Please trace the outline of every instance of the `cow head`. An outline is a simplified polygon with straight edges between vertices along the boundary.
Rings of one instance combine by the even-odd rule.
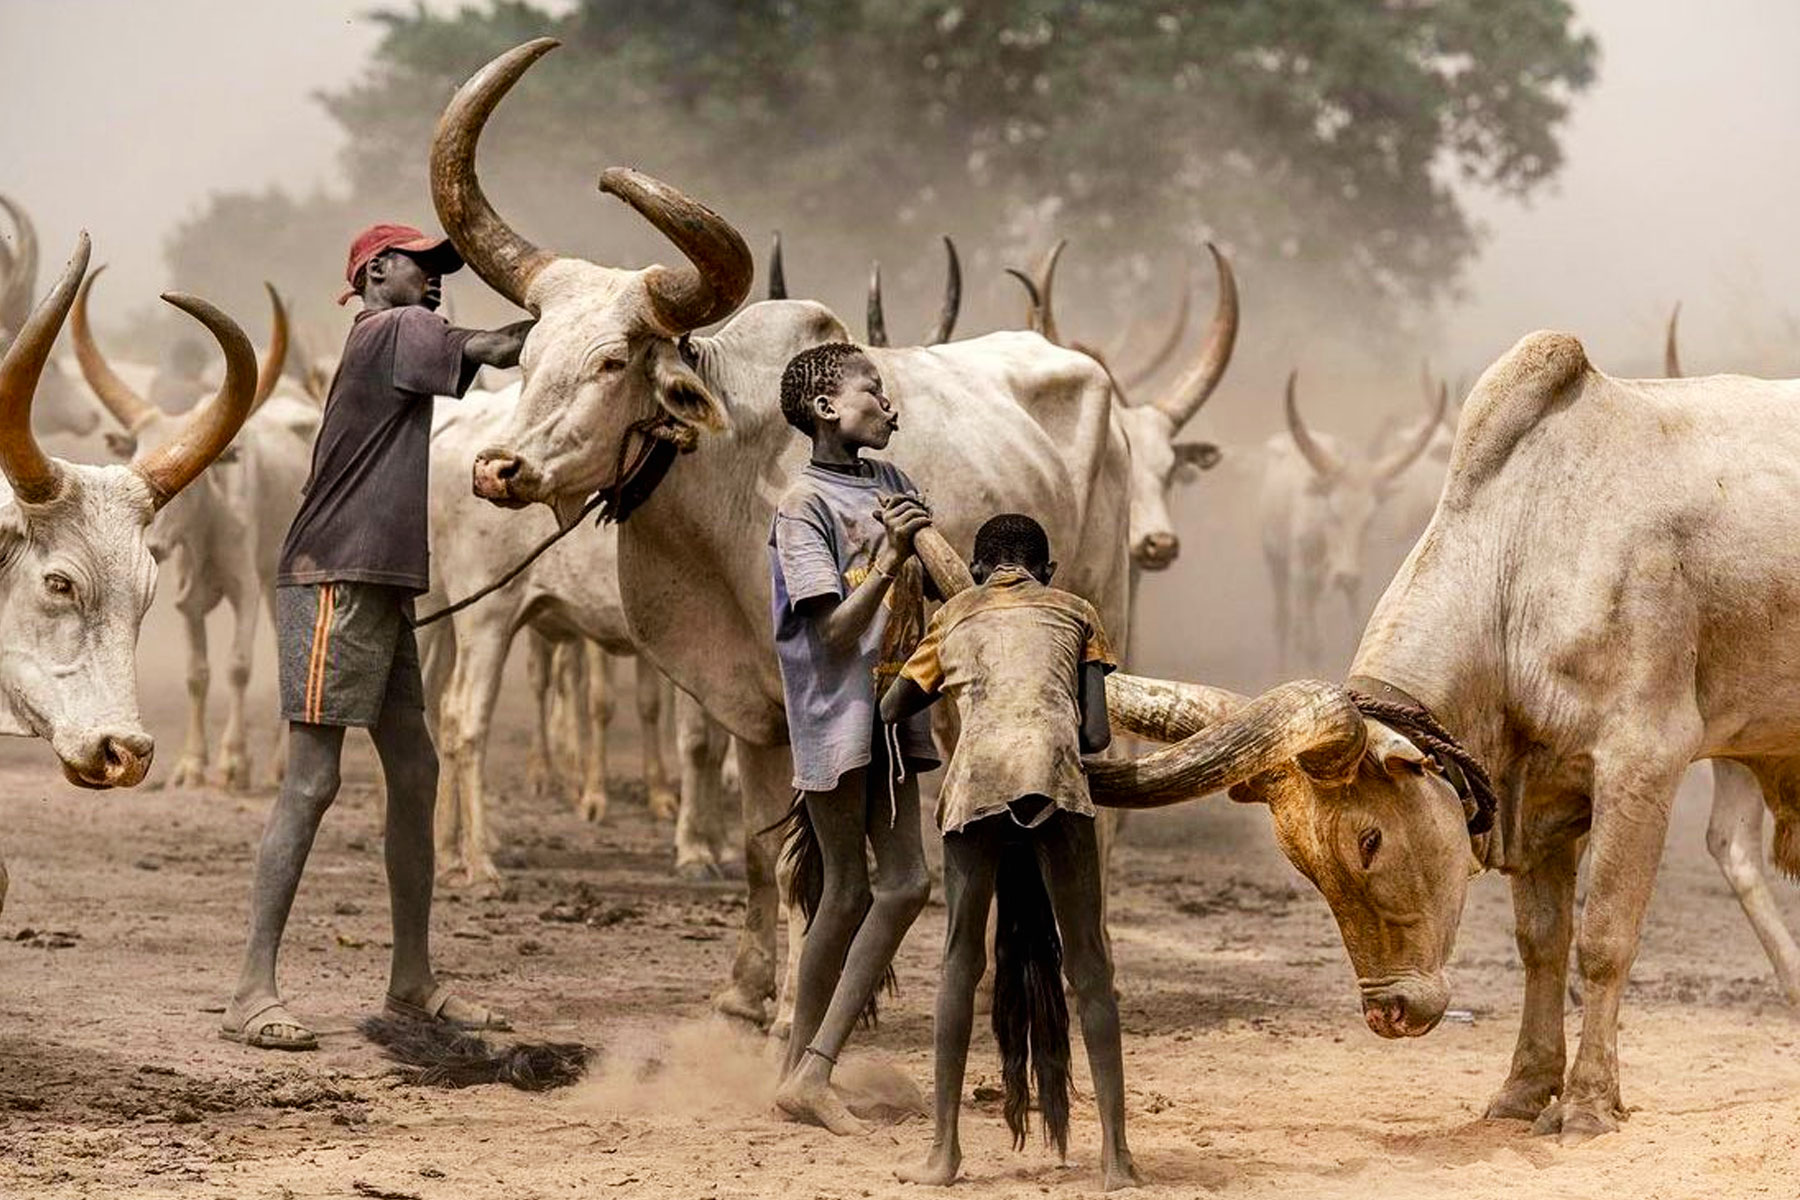
[[[1391,727],[1363,717],[1342,687],[1317,680],[1284,684],[1231,710],[1183,741],[1138,760],[1088,761],[1088,780],[1095,802],[1114,807],[1150,807],[1225,789],[1235,800],[1267,804],[1282,853],[1320,890],[1333,912],[1357,978],[1365,1019],[1373,1031],[1385,1037],[1420,1036],[1439,1023],[1450,997],[1445,974],[1471,875],[1476,868],[1464,804],[1430,759]],[[1109,683],[1109,707],[1115,707],[1133,681],[1118,676]]]
[[[434,202],[442,225],[467,262],[490,286],[539,317],[521,354],[524,384],[514,417],[500,442],[476,455],[473,486],[478,495],[505,506],[546,503],[569,520],[587,494],[614,483],[636,449],[634,431],[662,415],[686,426],[717,430],[727,426],[727,413],[689,361],[680,338],[731,313],[747,295],[753,274],[753,258],[740,235],[718,215],[668,185],[634,171],[614,167],[601,174],[600,190],[626,201],[688,257],[687,266],[620,270],[539,249],[510,228],[488,203],[475,174],[474,157],[481,130],[496,104],[535,61],[559,43],[543,37],[499,56],[463,85],[440,116],[429,159]]]
[[[132,786],[143,780],[154,746],[138,720],[134,653],[138,631],[154,590],[156,570],[145,542],[145,529],[159,509],[181,492],[230,441],[248,413],[255,386],[256,357],[242,331],[224,313],[193,297],[165,293],[165,299],[206,325],[226,351],[225,387],[211,402],[196,409],[165,444],[126,466],[81,466],[45,456],[29,425],[33,392],[87,265],[89,245],[85,232],[59,283],[25,322],[0,364],[0,463],[12,492],[0,506],[0,707],[0,732],[44,737],[50,742],[71,782],[88,787]]]
[[[38,245],[34,226],[21,206],[5,195],[0,195],[0,207],[7,212],[15,228],[16,249],[10,249],[0,240],[0,354],[5,352],[31,313],[37,277]],[[100,414],[68,377],[52,361],[45,366],[32,407],[34,427],[41,435],[69,434],[82,438],[96,431]]]
[[[86,382],[123,429],[106,435],[108,446],[118,458],[136,464],[160,452],[180,438],[188,427],[188,414],[171,414],[135,391],[109,366],[93,335],[88,312],[92,288],[105,269],[102,265],[85,278],[77,291],[69,322],[77,359]],[[145,540],[156,562],[163,561],[174,547],[188,540],[206,516],[206,507],[228,502],[205,483],[171,499],[160,511]],[[257,373],[250,408],[254,413],[279,384],[289,343],[289,324],[285,305],[272,285],[265,284],[272,303],[272,325],[268,351]],[[228,446],[214,457],[220,464],[234,461],[236,451]]]
[[[1166,570],[1179,556],[1180,545],[1167,502],[1174,485],[1192,481],[1221,461],[1221,451],[1214,442],[1177,440],[1179,433],[1210,397],[1228,367],[1238,329],[1239,307],[1234,274],[1225,256],[1209,241],[1208,246],[1216,268],[1218,300],[1207,336],[1194,360],[1169,387],[1143,403],[1133,403],[1126,388],[1147,379],[1165,363],[1179,345],[1188,315],[1189,293],[1185,280],[1174,323],[1160,348],[1134,370],[1114,374],[1103,354],[1078,342],[1065,343],[1099,361],[1112,379],[1116,418],[1129,447],[1131,464],[1128,533],[1132,563],[1141,570]],[[1033,276],[1008,268],[1028,291],[1028,326],[1054,343],[1062,344],[1054,312],[1054,282],[1057,265],[1066,243],[1060,239],[1047,253]]]
[[[1344,596],[1354,618],[1361,614],[1362,572],[1370,526],[1380,505],[1393,492],[1402,474],[1430,448],[1442,423],[1447,404],[1447,387],[1427,394],[1431,407],[1425,420],[1405,431],[1385,454],[1365,456],[1315,437],[1301,417],[1297,399],[1297,370],[1288,376],[1285,394],[1285,412],[1291,440],[1312,471],[1301,502],[1298,533],[1305,552],[1319,556],[1326,585]]]

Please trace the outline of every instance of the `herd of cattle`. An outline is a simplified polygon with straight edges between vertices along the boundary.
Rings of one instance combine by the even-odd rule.
[[[1262,528],[1283,675],[1324,666],[1319,609],[1336,592],[1359,622],[1370,529],[1383,514],[1417,542],[1373,610],[1345,683],[1287,683],[1253,699],[1196,684],[1114,677],[1114,724],[1164,748],[1090,765],[1095,799],[1112,808],[1150,807],[1218,792],[1268,805],[1278,845],[1326,898],[1341,928],[1370,1028],[1387,1037],[1428,1033],[1450,998],[1444,974],[1471,874],[1491,867],[1511,875],[1527,987],[1517,1053],[1490,1111],[1578,1141],[1617,1125],[1616,1020],[1679,779],[1693,760],[1713,759],[1717,791],[1709,843],[1793,1000],[1800,1001],[1800,961],[1762,872],[1762,812],[1774,812],[1777,864],[1800,873],[1800,544],[1792,500],[1800,480],[1800,385],[1734,376],[1680,379],[1671,319],[1668,380],[1610,379],[1567,334],[1532,333],[1487,369],[1459,403],[1427,373],[1422,411],[1363,450],[1308,428],[1290,375],[1283,430],[1263,450]],[[485,746],[512,638],[525,630],[538,709],[534,778],[553,787],[560,744],[574,743],[581,814],[604,817],[611,658],[636,655],[650,805],[676,821],[676,864],[686,873],[718,871],[731,792],[741,800],[747,915],[721,1009],[766,1024],[777,987],[778,870],[766,837],[791,796],[781,686],[774,662],[764,546],[773,508],[806,452],[777,410],[778,376],[797,350],[852,335],[822,304],[788,297],[777,241],[766,300],[748,304],[753,255],[728,221],[660,180],[614,167],[599,184],[659,230],[687,261],[629,271],[538,247],[490,206],[475,175],[476,148],[489,114],[553,41],[541,38],[495,58],[450,99],[430,145],[431,195],[444,230],[487,285],[536,316],[517,383],[439,407],[432,434],[432,611],[498,577],[602,493],[629,520],[577,528],[495,594],[421,631],[428,694],[443,762],[438,810],[440,869],[463,880],[497,880],[486,819]],[[40,300],[36,240],[26,212],[1,195],[14,237],[0,248],[0,462],[8,481],[0,610],[0,732],[47,738],[72,783],[100,788],[141,783],[153,748],[138,719],[133,651],[159,563],[171,563],[190,643],[188,732],[170,783],[251,785],[245,702],[260,606],[271,604],[276,553],[300,497],[326,376],[312,353],[287,364],[287,313],[271,288],[275,324],[261,365],[240,327],[200,299],[166,295],[213,333],[226,358],[218,394],[183,415],[151,402],[144,369],[109,365],[88,322],[88,238]],[[1059,245],[1027,275],[1028,328],[951,341],[962,281],[950,244],[944,312],[922,346],[889,347],[876,270],[864,342],[906,424],[891,453],[929,497],[938,529],[961,551],[994,511],[1033,512],[1058,548],[1059,583],[1092,601],[1120,646],[1128,646],[1142,573],[1166,569],[1181,551],[1168,497],[1231,451],[1181,435],[1226,373],[1240,321],[1235,276],[1217,248],[1215,315],[1190,360],[1169,371],[1188,324],[1188,295],[1138,364],[1061,338],[1052,296]],[[234,612],[225,727],[213,758],[205,718],[210,675],[205,619],[224,600]],[[37,438],[88,438],[105,412],[122,465],[85,465],[46,456]],[[1498,804],[1483,804],[1424,727],[1449,733],[1491,774]],[[1577,942],[1584,1025],[1572,1066],[1562,1036],[1570,951]],[[678,787],[664,768],[662,718],[674,716]],[[1423,717],[1419,723],[1370,715],[1369,697]],[[77,368],[50,355],[67,318]],[[1589,851],[1589,895],[1576,916],[1576,869]]]

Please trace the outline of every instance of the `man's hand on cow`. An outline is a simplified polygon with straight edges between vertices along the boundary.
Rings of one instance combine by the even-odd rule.
[[[881,498],[876,514],[888,534],[888,549],[894,559],[893,563],[879,565],[888,568],[896,568],[914,553],[914,539],[917,533],[931,524],[931,513],[917,497],[901,494],[889,494]]]

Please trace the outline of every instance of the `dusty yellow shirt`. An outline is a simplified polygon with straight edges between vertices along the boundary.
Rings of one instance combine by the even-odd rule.
[[[1050,800],[1030,822],[1037,825],[1057,808],[1092,817],[1094,813],[1080,759],[1079,670],[1089,661],[1116,668],[1098,614],[1084,598],[1040,584],[1023,569],[1007,567],[995,571],[985,584],[958,593],[937,611],[901,673],[929,695],[945,694],[954,702],[962,729],[940,792],[937,816],[940,831],[954,833],[973,821],[1005,811],[1014,800],[1040,794]]]

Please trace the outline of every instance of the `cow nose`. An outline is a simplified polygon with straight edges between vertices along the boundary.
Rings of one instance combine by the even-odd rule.
[[[142,782],[152,762],[154,751],[154,739],[142,730],[113,730],[100,732],[83,742],[76,760],[64,762],[65,775],[78,786],[93,788],[132,787]]]
[[[1140,541],[1139,565],[1152,569],[1166,568],[1178,557],[1180,549],[1179,537],[1172,533],[1153,533],[1147,535]]]
[[[515,506],[525,503],[526,499],[521,493],[533,474],[519,456],[499,450],[484,450],[476,456],[472,470],[472,487],[475,495],[494,503]]]

